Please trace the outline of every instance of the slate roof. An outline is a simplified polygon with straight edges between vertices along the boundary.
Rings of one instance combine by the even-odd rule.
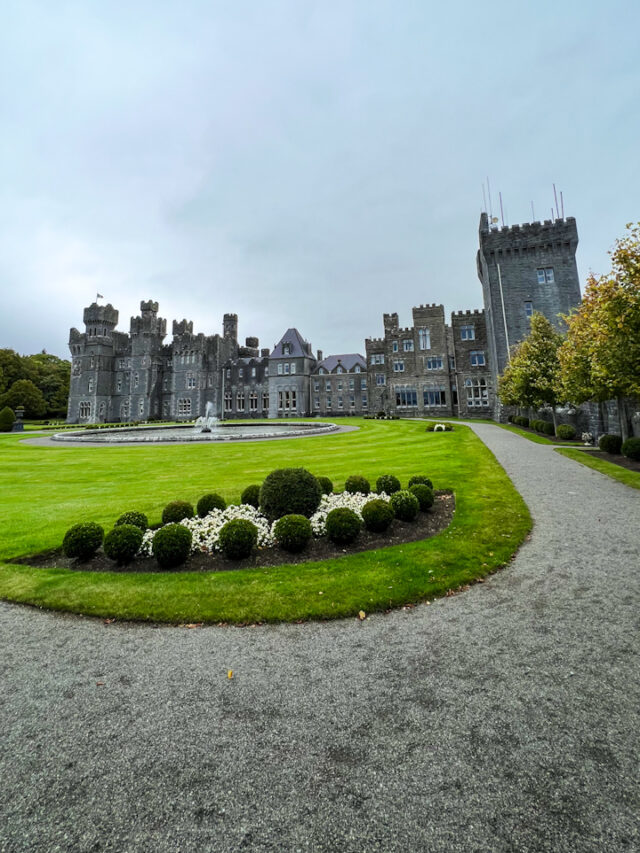
[[[304,357],[313,358],[313,354],[309,343],[303,339],[298,330],[294,328],[290,328],[285,333],[272,352],[270,358],[295,357]],[[285,357],[283,351],[282,343],[289,343],[291,346],[291,350]]]
[[[353,372],[354,368],[359,365],[362,371],[366,372],[366,360],[360,353],[349,353],[345,354],[329,355],[316,365],[316,373],[321,367],[329,373],[331,373],[335,370],[339,362],[346,372]]]

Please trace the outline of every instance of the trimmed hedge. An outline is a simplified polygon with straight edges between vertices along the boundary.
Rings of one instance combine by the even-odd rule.
[[[286,551],[293,553],[302,552],[312,537],[312,531],[311,522],[304,516],[296,514],[292,514],[284,516],[277,521],[274,526],[273,531],[277,544]]]
[[[260,509],[272,522],[285,515],[299,514],[309,518],[317,509],[320,503],[322,492],[319,482],[310,472],[303,468],[285,468],[272,471],[265,479],[260,489]]]
[[[370,531],[378,533],[386,531],[393,521],[395,515],[393,509],[389,503],[381,499],[372,499],[362,506],[362,516],[365,528]]]
[[[420,509],[420,505],[417,497],[408,490],[401,490],[391,496],[390,503],[397,518],[403,521],[413,521],[417,516]]]
[[[11,432],[15,420],[15,414],[11,408],[6,405],[0,412],[0,432]]]
[[[387,474],[379,477],[376,481],[376,492],[379,493],[383,492],[390,495],[401,490],[402,487],[399,479],[395,475]]]
[[[634,461],[640,461],[640,438],[636,437],[630,437],[622,443],[621,449],[622,455]]]
[[[255,484],[246,487],[242,493],[241,498],[241,504],[250,505],[257,509],[259,508],[260,502],[260,485]]]
[[[154,534],[152,542],[152,552],[160,567],[164,569],[174,568],[185,563],[191,551],[192,534],[189,529],[178,523],[169,523]]]
[[[408,484],[408,488],[411,488],[411,486],[421,484],[427,485],[429,488],[433,488],[433,484],[430,478],[422,475],[414,475],[409,479]]]
[[[334,486],[332,481],[328,477],[322,476],[316,477],[321,488],[323,494],[332,494]]]
[[[163,524],[178,524],[182,519],[194,518],[194,509],[191,503],[177,500],[166,505],[162,513],[162,520]]]
[[[575,438],[576,434],[576,429],[572,425],[566,424],[560,424],[556,429],[556,436],[563,440],[571,440]]]
[[[74,558],[81,560],[86,560],[94,556],[102,544],[104,537],[104,529],[99,525],[92,522],[75,524],[67,531],[63,540],[62,548],[67,557]]]
[[[326,533],[328,538],[336,544],[349,544],[355,541],[359,534],[362,524],[361,520],[353,510],[345,507],[342,507],[331,510],[326,517]]]
[[[424,512],[428,511],[433,506],[435,498],[433,489],[425,484],[416,484],[411,486],[408,491],[415,496],[418,501],[420,510]]]
[[[351,475],[345,482],[345,491],[353,494],[358,493],[365,494],[365,495],[369,494],[371,490],[369,481],[365,477],[357,475]]]
[[[621,453],[622,443],[622,437],[614,434],[604,434],[599,438],[598,445],[600,449],[607,453],[617,455]]]
[[[226,507],[226,502],[223,497],[216,493],[209,493],[200,498],[197,504],[197,513],[200,518],[205,518],[211,510],[215,509],[224,510]]]
[[[137,553],[142,543],[143,537],[143,531],[139,526],[132,524],[122,523],[111,530],[106,536],[104,540],[103,546],[106,556],[113,560],[119,565],[125,565],[131,562]]]
[[[258,535],[258,529],[253,523],[245,519],[235,519],[228,522],[220,529],[219,540],[220,547],[225,556],[230,559],[237,560],[250,556],[257,543]]]
[[[129,511],[122,514],[116,521],[114,526],[127,525],[133,525],[144,531],[148,529],[148,518],[143,512],[137,511]]]

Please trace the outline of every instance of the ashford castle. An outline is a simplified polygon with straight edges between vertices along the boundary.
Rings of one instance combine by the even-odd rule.
[[[84,333],[72,327],[69,340],[72,362],[68,423],[135,421],[159,419],[192,420],[203,415],[209,402],[219,418],[262,418],[386,414],[405,416],[443,416],[484,417],[497,415],[496,380],[507,362],[509,348],[526,336],[531,315],[537,310],[558,326],[560,317],[580,303],[580,289],[575,256],[578,240],[575,218],[496,228],[484,212],[480,218],[477,273],[481,283],[484,308],[453,313],[448,324],[442,304],[425,304],[412,308],[412,326],[400,328],[397,313],[383,314],[383,336],[364,340],[365,353],[324,354],[321,350],[314,351],[297,329],[289,328],[274,348],[260,348],[258,337],[247,337],[242,345],[238,340],[238,319],[236,314],[224,314],[221,334],[194,333],[192,321],[173,321],[171,341],[166,342],[167,321],[158,316],[158,302],[142,301],[139,316],[131,318],[129,332],[117,331],[118,312],[113,306],[94,303],[84,310]]]

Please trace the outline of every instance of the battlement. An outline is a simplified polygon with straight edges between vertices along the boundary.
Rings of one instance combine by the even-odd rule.
[[[159,303],[151,300],[146,301],[142,300],[140,304],[140,309],[142,316],[149,315],[157,315],[159,308]]]
[[[479,317],[484,316],[484,309],[476,309],[472,310],[468,309],[455,312],[452,312],[452,321],[456,319],[465,319],[471,316],[477,316]]]
[[[185,319],[179,321],[173,321],[172,328],[172,334],[175,336],[179,336],[187,334],[192,335],[193,333],[193,322]]]
[[[110,304],[102,306],[95,302],[88,307],[84,309],[83,316],[83,323],[88,326],[99,325],[112,328],[116,326],[119,318],[119,312]]]
[[[365,341],[365,347],[374,346],[384,346],[385,341],[384,338],[366,338]]]
[[[578,243],[578,237],[576,221],[574,217],[568,217],[564,219],[547,220],[492,228],[489,226],[487,213],[481,214],[479,231],[481,250],[485,255],[490,251],[510,250],[526,248],[541,247],[560,243],[567,244],[575,250]]]
[[[421,304],[413,308],[414,311],[422,309],[435,309],[443,306],[440,306],[442,305],[435,303],[431,303],[433,304]]]

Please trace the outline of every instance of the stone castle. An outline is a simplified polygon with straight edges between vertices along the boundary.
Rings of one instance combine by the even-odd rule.
[[[575,256],[578,240],[575,218],[496,228],[484,212],[480,218],[477,272],[482,285],[484,310],[454,312],[448,325],[442,304],[425,304],[412,309],[413,326],[400,328],[397,313],[383,314],[383,337],[365,340],[365,357],[356,352],[325,356],[310,345],[295,328],[288,329],[273,350],[260,348],[258,337],[247,337],[243,346],[238,342],[238,315],[224,314],[221,335],[194,334],[192,321],[172,322],[172,340],[166,344],[167,322],[158,316],[158,302],[142,301],[139,316],[131,318],[129,333],[117,331],[118,312],[113,306],[94,303],[84,310],[84,333],[72,327],[69,340],[72,362],[68,415],[69,423],[126,422],[154,419],[192,420],[204,414],[209,401],[219,418],[268,418],[378,414],[480,417],[497,415],[496,380],[507,362],[509,348],[527,335],[530,315],[537,310],[559,326],[559,316],[580,303],[580,289]]]

